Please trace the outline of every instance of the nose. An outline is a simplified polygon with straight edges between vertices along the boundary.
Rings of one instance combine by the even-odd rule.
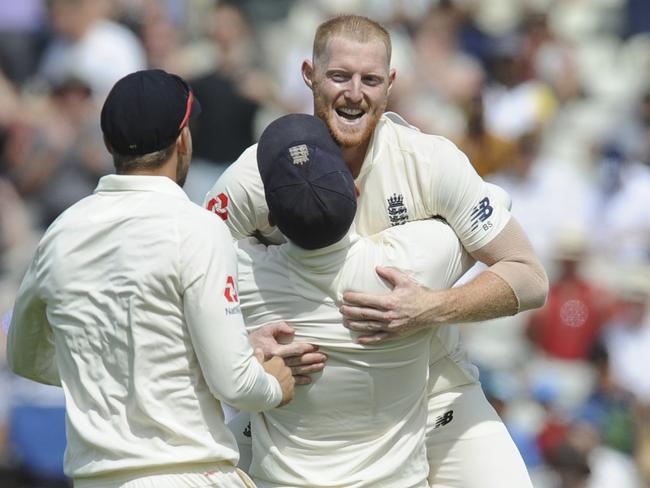
[[[348,88],[345,93],[345,99],[351,103],[357,104],[361,102],[363,98],[361,79],[357,76],[355,76],[350,79],[348,86]]]

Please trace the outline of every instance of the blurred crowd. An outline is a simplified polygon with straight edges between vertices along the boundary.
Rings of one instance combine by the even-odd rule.
[[[113,170],[99,127],[99,110],[111,85],[127,73],[144,68],[161,68],[189,79],[204,112],[192,129],[195,155],[185,190],[197,204],[225,167],[256,139],[268,122],[287,112],[312,113],[311,95],[300,75],[301,61],[310,56],[315,26],[336,13],[358,13],[382,22],[391,31],[396,78],[389,107],[425,132],[447,136],[467,153],[479,174],[507,190],[512,197],[513,209],[547,268],[552,283],[547,305],[538,311],[462,327],[472,360],[480,366],[483,388],[504,419],[524,457],[537,488],[650,487],[650,377],[646,372],[650,350],[650,4],[647,0],[135,0],[0,0],[0,359],[0,484],[4,487],[68,486],[60,470],[64,440],[62,391],[12,377],[3,362],[4,341],[15,293],[42,232],[66,207],[92,192],[99,178]]]

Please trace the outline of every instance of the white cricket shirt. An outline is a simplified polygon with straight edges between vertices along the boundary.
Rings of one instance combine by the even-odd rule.
[[[356,290],[373,293],[388,293],[391,289],[374,272],[377,265],[392,265],[404,270],[423,285],[433,288],[449,288],[472,263],[449,226],[434,219],[389,229],[371,237],[361,238],[352,232],[335,245],[309,252],[290,243],[267,247],[252,238],[238,242],[239,289],[243,315],[248,328],[253,329],[275,320],[286,320],[296,329],[296,340],[317,344],[328,357],[328,364],[321,374],[313,375],[313,383],[296,389],[294,400],[285,406],[252,416],[253,456],[250,472],[259,487],[293,486],[310,487],[330,486],[353,487],[404,487],[426,486],[428,467],[424,446],[429,350],[432,334],[430,329],[372,346],[363,346],[354,342],[357,334],[343,327],[339,308],[344,290]]]
[[[226,427],[218,398],[242,410],[264,410],[278,405],[282,397],[280,386],[253,357],[240,311],[235,283],[237,276],[235,252],[226,226],[189,200],[181,188],[165,176],[103,176],[95,192],[68,209],[47,229],[18,293],[8,339],[8,363],[17,374],[48,384],[61,384],[65,393],[68,443],[65,456],[65,472],[77,480],[100,476],[122,476],[130,471],[153,473],[158,468],[183,470],[191,463],[238,462],[236,440]]]
[[[472,252],[489,243],[503,228],[510,218],[507,199],[501,195],[494,197],[495,188],[482,180],[464,154],[452,143],[443,137],[425,134],[407,123],[398,115],[390,112],[383,114],[375,130],[361,170],[356,182],[360,189],[355,220],[357,232],[363,236],[371,235],[384,229],[410,221],[441,217],[449,223],[466,249]],[[257,166],[256,154],[257,146],[253,145],[242,153],[239,159],[229,166],[205,197],[204,206],[221,217],[226,222],[235,240],[255,235],[274,243],[283,242],[284,238],[277,228],[270,226],[262,181]],[[468,360],[457,325],[445,325],[436,328],[435,339],[431,344],[431,374],[430,395],[479,380],[478,371]]]

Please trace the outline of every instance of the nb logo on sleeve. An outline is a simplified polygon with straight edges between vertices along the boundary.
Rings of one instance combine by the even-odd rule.
[[[494,209],[490,202],[489,198],[485,197],[480,201],[478,205],[474,207],[470,215],[472,225],[471,230],[473,231],[477,229],[481,222],[483,222],[487,219],[492,215]],[[492,227],[492,222],[487,222],[483,224],[483,229],[487,230]]]
[[[455,411],[451,410],[446,412],[442,415],[437,417],[435,421],[434,428],[435,429],[446,425],[450,423],[453,419],[453,414],[454,412]]]

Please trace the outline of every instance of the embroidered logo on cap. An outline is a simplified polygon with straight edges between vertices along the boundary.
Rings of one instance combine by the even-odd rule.
[[[302,145],[293,146],[289,148],[289,153],[292,159],[294,165],[303,165],[304,163],[309,161],[309,148],[304,144],[300,144]]]

